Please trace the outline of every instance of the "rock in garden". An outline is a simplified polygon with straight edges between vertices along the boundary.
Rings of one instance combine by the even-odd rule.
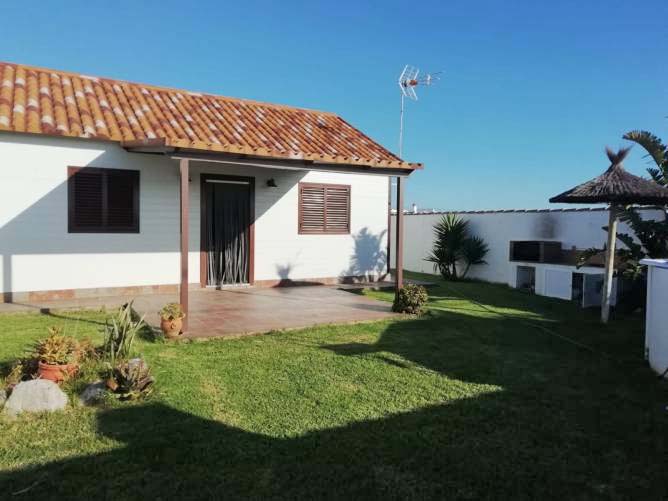
[[[5,405],[3,412],[10,415],[15,416],[23,412],[38,412],[62,410],[66,407],[68,400],[66,395],[57,384],[49,380],[39,379],[21,382],[15,386]]]
[[[100,401],[104,398],[106,391],[106,387],[105,383],[101,381],[97,381],[88,385],[83,391],[79,397],[80,402],[84,405],[92,405]]]

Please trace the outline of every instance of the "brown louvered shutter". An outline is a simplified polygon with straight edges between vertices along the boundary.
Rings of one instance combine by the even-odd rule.
[[[95,170],[90,171],[83,169],[72,175],[70,182],[74,185],[70,195],[70,208],[73,212],[71,219],[71,226],[78,228],[98,228],[103,226],[103,177],[101,173]]]
[[[299,183],[299,234],[344,234],[350,232],[350,186],[306,183]]]
[[[110,170],[107,174],[107,227],[111,229],[127,229],[135,226],[136,208],[134,201],[135,197],[135,191],[138,184],[138,171]]]
[[[82,168],[71,167],[68,171],[68,192],[69,232],[74,233],[80,232],[101,233],[139,233],[139,171],[118,169]]]

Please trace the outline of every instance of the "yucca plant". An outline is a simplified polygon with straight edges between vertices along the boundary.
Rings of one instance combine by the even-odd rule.
[[[462,277],[466,276],[471,266],[474,265],[486,264],[485,257],[489,251],[489,247],[481,237],[471,236],[465,240],[462,250],[463,258],[465,264],[465,268],[462,274]]]
[[[134,320],[137,316],[133,309],[133,303],[132,301],[120,307],[117,313],[106,321],[104,329],[104,342],[102,350],[103,356],[111,367],[115,367],[119,361],[125,360],[129,357],[135,337],[146,325],[142,316],[139,320]]]
[[[434,270],[439,272],[446,279],[464,278],[472,265],[486,264],[485,257],[489,250],[487,245],[482,238],[469,235],[469,222],[454,214],[445,214],[434,227],[435,239],[432,251],[424,260],[434,263]],[[464,267],[461,278],[458,274],[458,265]]]

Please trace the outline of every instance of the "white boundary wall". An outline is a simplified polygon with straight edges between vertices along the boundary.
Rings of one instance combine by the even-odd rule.
[[[488,245],[490,250],[486,257],[487,265],[473,266],[467,276],[492,282],[505,283],[514,287],[516,280],[516,266],[523,264],[509,262],[509,242],[517,240],[540,240],[561,242],[564,249],[576,248],[580,250],[592,247],[603,248],[607,234],[602,228],[608,224],[608,211],[602,207],[593,209],[560,209],[525,211],[520,210],[512,211],[454,212],[469,223],[471,234],[483,238]],[[444,213],[433,214],[404,214],[404,270],[435,274],[432,264],[424,260],[432,248],[434,237],[433,227],[443,217]],[[572,266],[525,263],[537,267],[536,292],[543,293],[540,289],[543,276],[546,270],[573,270]],[[646,218],[662,218],[661,211],[644,211],[642,215]],[[600,268],[584,267],[577,271],[584,273],[603,273]],[[618,231],[633,234],[626,225],[620,224]],[[394,234],[392,234],[392,244],[394,249]],[[394,266],[394,254],[391,253],[392,261]]]

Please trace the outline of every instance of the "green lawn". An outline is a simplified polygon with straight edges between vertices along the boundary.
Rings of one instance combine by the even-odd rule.
[[[137,348],[149,362],[157,379],[155,395],[138,404],[111,404],[102,410],[72,406],[67,412],[0,420],[0,497],[11,499],[70,498],[125,499],[254,497],[295,498],[550,498],[554,499],[625,498],[662,499],[668,497],[668,388],[643,363],[642,316],[618,318],[607,328],[598,324],[596,311],[582,311],[569,303],[526,295],[502,286],[474,283],[441,283],[430,290],[430,313],[419,319],[324,327],[230,340],[169,344],[141,340]],[[59,315],[1,315],[0,363],[3,370],[51,325],[64,325],[69,333],[97,338],[103,313],[63,313]],[[389,292],[368,292],[389,301]],[[68,391],[75,392],[82,383],[69,384]]]

